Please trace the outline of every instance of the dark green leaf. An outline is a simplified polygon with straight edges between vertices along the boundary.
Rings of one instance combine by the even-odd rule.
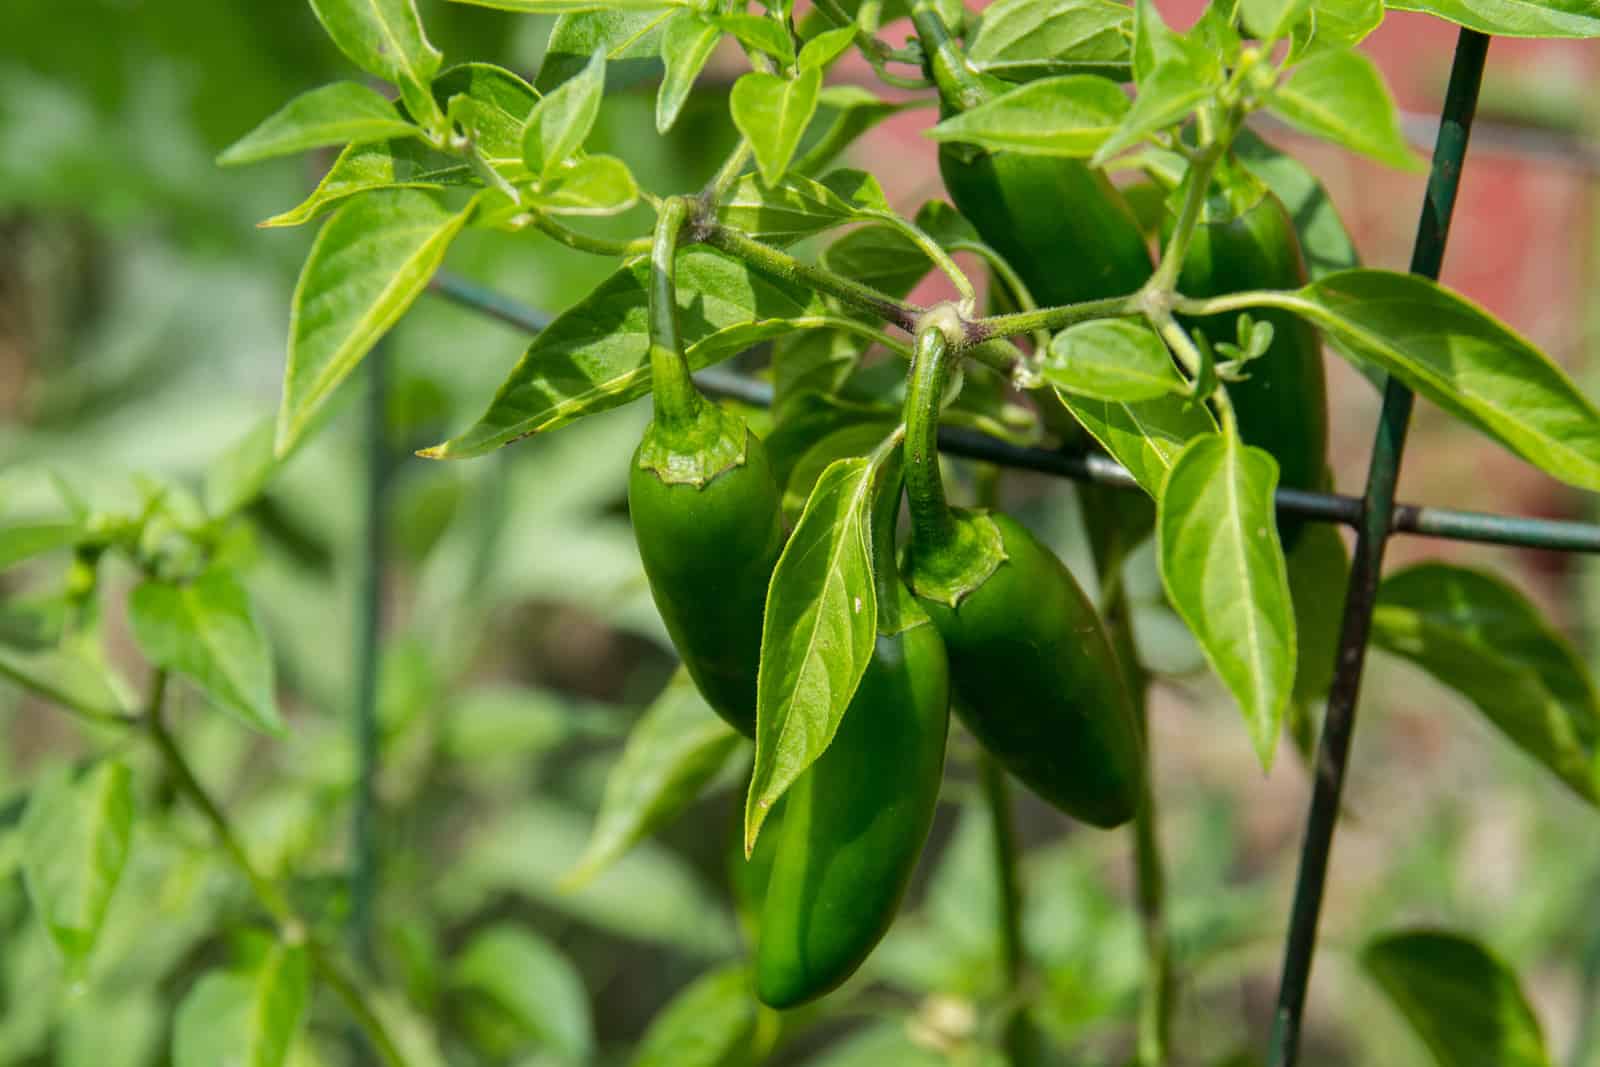
[[[129,596],[129,620],[139,646],[155,665],[190,676],[221,707],[249,726],[279,735],[284,728],[275,703],[272,657],[246,591],[230,571],[213,569],[193,581],[182,585],[147,579]]]
[[[1297,648],[1294,699],[1302,708],[1324,699],[1333,680],[1350,564],[1348,551],[1337,527],[1330,524],[1307,523],[1299,532],[1286,560],[1289,584],[1295,613]]]
[[[643,257],[618,271],[541,333],[511,373],[480,421],[464,434],[423,453],[434,458],[456,458],[482,454],[527,435],[561,426],[585,415],[617,407],[649,392],[650,380],[646,308],[650,265]],[[825,307],[815,294],[754,272],[742,263],[701,245],[681,250],[676,271],[682,331],[692,369],[700,369],[737,351],[734,328],[825,313]]]
[[[821,437],[797,459],[783,485],[782,505],[785,520],[791,524],[797,522],[823,473],[837,460],[867,455],[883,441],[898,423],[895,418],[879,416],[852,422]]]
[[[341,208],[326,224],[312,247],[294,294],[288,356],[276,446],[280,456],[290,451],[328,397],[421,293],[472,210],[452,212],[432,194],[416,190],[388,190],[367,195]]]
[[[1385,6],[1392,10],[1422,12],[1490,35],[1514,37],[1552,38],[1591,38],[1600,36],[1600,12],[1590,0],[1386,0]]]
[[[1295,158],[1272,147],[1248,130],[1242,130],[1236,138],[1233,147],[1235,153],[1248,171],[1267,185],[1281,200],[1294,223],[1309,276],[1313,282],[1330,273],[1360,266],[1359,255],[1330,198],[1318,179]]]
[[[784,244],[841,225],[859,216],[858,208],[825,183],[791,173],[775,186],[770,186],[754,174],[741,177],[717,204],[717,218],[721,223],[745,231],[749,236],[767,243]]]
[[[1176,610],[1188,625],[1213,668],[1239,702],[1263,766],[1270,765],[1295,676],[1296,634],[1284,555],[1277,536],[1273,496],[1278,480],[1277,462],[1265,451],[1244,445],[1234,434],[1227,432],[1199,437],[1188,445],[1170,470],[1158,500],[1158,553],[1163,583]]]
[[[731,92],[730,105],[734,123],[751,144],[763,179],[770,185],[776,184],[784,175],[817,108],[821,86],[822,72],[814,68],[801,73],[793,80],[761,72],[746,73],[736,81]]]
[[[22,870],[27,891],[34,911],[73,970],[80,970],[100,931],[109,904],[126,864],[132,832],[133,806],[129,772],[122,763],[106,759],[76,783],[68,767],[49,773],[34,786],[20,825]]]
[[[302,1026],[310,993],[310,972],[305,950],[275,944],[259,965],[250,972],[208,972],[193,985],[178,1007],[173,1030],[172,1067],[216,1067],[220,1064],[241,1067],[282,1067]]]
[[[745,811],[745,847],[748,855],[772,806],[829,744],[875,649],[877,618],[869,534],[874,465],[862,458],[838,460],[819,478],[796,529],[784,549],[771,580],[765,613],[758,688],[756,758]]]
[[[217,162],[224,165],[241,164],[335,144],[374,142],[406,137],[417,131],[401,117],[391,102],[366,86],[351,82],[338,82],[301,94],[219,155]]]
[[[681,669],[635,725],[620,757],[608,774],[604,797],[584,855],[568,878],[569,884],[583,884],[638,841],[677,816],[695,800],[741,746],[741,737],[707,705],[685,670]]]
[[[842,235],[824,250],[822,258],[827,268],[868,285],[892,297],[903,298],[929,273],[933,265],[921,248],[899,228],[884,224],[857,227]]]
[[[1441,1067],[1552,1067],[1541,1029],[1513,971],[1477,942],[1445,931],[1415,930],[1387,934],[1369,943],[1360,956],[1364,968],[1412,1025]]]
[[[1401,130],[1395,104],[1376,67],[1364,55],[1348,49],[1321,52],[1294,69],[1290,76],[1272,92],[1268,106],[1272,111],[1300,131],[1329,140],[1403,170],[1422,170],[1422,161],[1407,144]]]
[[[1441,563],[1423,563],[1386,578],[1373,621],[1373,641],[1381,648],[1409,659],[1471,701],[1500,731],[1591,803],[1600,803],[1600,705],[1581,657],[1519,592],[1487,573]]]
[[[572,963],[554,946],[527,927],[505,921],[477,933],[462,952],[452,971],[452,985],[488,996],[500,1005],[533,1042],[571,1063],[587,1062],[593,1053],[594,1036],[588,997],[582,979]]]
[[[1069,75],[1030,82],[969,110],[945,119],[927,132],[936,141],[971,142],[999,151],[1079,157],[1091,156],[1114,133],[1129,110],[1129,101],[1115,81],[1091,75]]]
[[[1187,387],[1174,366],[1166,345],[1146,324],[1130,320],[1110,319],[1086,322],[1063,330],[1052,339],[1042,370],[1045,381],[1057,389],[1081,396],[1119,403],[1152,400],[1168,394],[1183,393]]]
[[[603,49],[607,58],[606,79],[608,91],[614,92],[659,75],[661,68],[658,56],[662,48],[665,27],[683,8],[659,4],[633,4],[625,3],[589,4],[590,10],[575,10],[583,5],[571,4],[569,13],[559,15],[551,32],[535,84],[541,93],[550,92],[583,70],[597,49]]]
[[[629,1067],[719,1067],[740,1061],[737,1057],[753,1043],[757,1021],[757,1004],[749,975],[743,966],[733,965],[704,974],[676,995],[648,1026]]]

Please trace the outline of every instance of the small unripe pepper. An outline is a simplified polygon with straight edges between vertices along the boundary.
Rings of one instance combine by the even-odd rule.
[[[900,497],[898,469],[886,479],[874,523],[874,574],[878,604],[878,634],[873,655],[830,745],[786,793],[776,855],[760,920],[755,970],[758,997],[772,1007],[789,1008],[832,990],[856,970],[889,929],[933,822],[942,775],[948,729],[949,677],[942,639],[922,608],[898,578],[892,536]]]
[[[949,508],[941,482],[936,445],[939,406],[949,374],[948,342],[936,328],[920,333],[907,396],[906,480],[913,534],[904,557],[903,573],[945,640],[956,696],[955,710],[978,740],[1011,772],[1039,796],[1070,815],[1102,828],[1131,820],[1139,799],[1142,765],[1138,723],[1117,655],[1093,606],[1061,561],[1017,522],[1000,513]]]
[[[756,686],[766,591],[784,541],[779,492],[761,442],[739,417],[706,400],[695,387],[682,352],[673,272],[678,236],[688,212],[684,201],[676,197],[664,204],[657,224],[649,315],[654,415],[634,456],[628,483],[629,511],[641,560],[658,612],[691,677],[712,708],[740,732],[755,736]]]

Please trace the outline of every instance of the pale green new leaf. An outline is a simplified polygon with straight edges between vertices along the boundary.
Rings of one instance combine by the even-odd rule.
[[[786,790],[828,747],[876,647],[877,605],[873,582],[869,529],[874,466],[865,458],[848,458],[833,463],[819,479],[774,572],[767,596],[758,682],[756,758],[745,811],[745,848],[748,855],[766,818]]]
[[[127,714],[128,706],[117,678],[103,665],[68,647],[27,651],[0,644],[0,675],[52,702],[88,719],[117,719]]]
[[[1600,707],[1592,681],[1578,652],[1542,618],[1537,608],[1516,590],[1488,573],[1441,563],[1422,563],[1392,575],[1383,582],[1373,620],[1373,641],[1381,648],[1412,661],[1467,698],[1512,742],[1552,771],[1585,800],[1600,805]]]
[[[813,68],[800,73],[793,81],[763,72],[746,73],[735,82],[730,97],[730,109],[735,125],[752,146],[762,178],[770,185],[777,184],[784,174],[817,107],[822,83],[822,71]]]
[[[1302,132],[1329,140],[1401,170],[1422,170],[1423,162],[1407,144],[1400,128],[1396,106],[1375,65],[1363,55],[1347,48],[1318,53],[1294,69],[1288,78],[1273,91],[1267,104],[1274,113]]]
[[[351,145],[343,151],[311,194],[296,207],[258,223],[265,228],[296,226],[311,221],[352,196],[381,189],[441,189],[447,186],[468,184],[474,179],[468,165],[440,164],[443,157],[412,138],[369,144]]]
[[[1600,9],[1590,0],[1386,0],[1385,6],[1392,10],[1422,12],[1486,34],[1498,36],[1540,38],[1591,38],[1600,36]]]
[[[1002,0],[987,7],[967,55],[977,69],[1001,77],[1023,78],[1074,73],[1094,73],[1123,80],[1130,69],[1133,32],[1132,14],[1128,6],[1115,0],[1082,0],[1045,4],[1032,0]]]
[[[442,62],[442,55],[427,39],[414,0],[311,0],[311,6],[337,47],[360,68],[396,85],[413,117],[433,128],[437,127],[440,114],[429,87]]]
[[[555,946],[529,928],[512,922],[503,922],[476,933],[452,967],[451,983],[456,989],[478,993],[495,1000],[532,1042],[559,1055],[564,1063],[587,1063],[594,1052],[594,1031],[587,991],[576,968]]]
[[[1305,17],[1311,6],[1311,0],[1240,0],[1239,8],[1245,27],[1254,37],[1263,42],[1274,42],[1286,35]]]
[[[1351,48],[1363,40],[1381,24],[1384,11],[1383,0],[1313,0],[1314,28],[1311,44],[1313,48]],[[1600,20],[1596,24],[1600,29]]]
[[[627,264],[548,326],[531,344],[478,422],[463,434],[422,453],[431,458],[461,458],[483,454],[519,438],[555,428],[589,414],[616,407],[646,394],[650,387],[647,294],[650,272],[648,257]],[[741,262],[701,245],[680,250],[676,272],[681,330],[693,370],[734,354],[750,326],[770,323],[781,329],[784,321],[827,312],[820,297],[806,289],[759,274]]]
[[[403,119],[390,101],[364,85],[352,82],[338,82],[301,94],[221,153],[216,160],[221,165],[241,164],[335,144],[375,142],[410,136],[419,131]]]
[[[673,15],[662,33],[660,51],[665,71],[656,102],[656,128],[659,133],[666,133],[675,122],[690,94],[696,81],[721,39],[722,30],[693,11],[682,11]]]
[[[1213,81],[1221,75],[1221,58],[1205,48],[1198,39],[1172,31],[1164,22],[1154,0],[1134,0],[1134,39],[1132,61],[1136,81],[1141,87],[1160,66],[1173,63],[1193,70],[1196,80]]]
[[[1539,1023],[1513,970],[1476,941],[1442,930],[1417,929],[1386,934],[1371,941],[1360,954],[1362,966],[1406,1018],[1441,1067],[1552,1067]]]
[[[709,17],[717,26],[750,48],[774,57],[786,66],[794,62],[795,54],[793,40],[788,31],[782,24],[772,18],[739,12],[725,14],[714,14]]]
[[[276,944],[253,970],[246,972],[212,971],[196,981],[179,1005],[173,1027],[172,1067],[281,1067],[303,1025],[311,989],[310,969],[305,950]]]
[[[1416,275],[1361,269],[1335,273],[1272,302],[1306,317],[1361,360],[1378,365],[1439,406],[1474,425],[1556,478],[1585,489],[1600,490],[1600,413],[1562,369],[1526,340],[1468,300]]]
[[[1081,323],[1063,330],[1052,339],[1042,370],[1045,381],[1059,390],[1086,397],[1115,402],[1151,400],[1168,394],[1185,392],[1186,385],[1176,371],[1166,345],[1146,324],[1129,320],[1109,319]]]
[[[577,153],[593,128],[604,92],[606,60],[604,50],[597,49],[590,62],[581,73],[565,82],[538,101],[527,119],[523,142],[523,158],[529,170],[542,179],[549,179],[559,167]]]
[[[189,676],[222,708],[247,725],[277,735],[284,731],[275,701],[273,664],[267,641],[255,617],[248,593],[231,571],[214,568],[189,583],[179,584],[150,579],[137,586],[129,596],[129,621],[139,647],[155,665]]]
[[[292,301],[289,348],[276,445],[279,455],[289,452],[326,400],[423,290],[472,210],[452,212],[434,195],[420,190],[382,190],[355,200],[335,213],[321,231],[302,270]]]
[[[630,170],[622,160],[608,155],[585,155],[557,168],[530,197],[530,203],[545,213],[557,215],[601,216],[617,214],[630,208],[638,201],[639,188]]]
[[[1277,536],[1274,501],[1278,478],[1278,463],[1265,451],[1244,445],[1235,434],[1226,432],[1197,438],[1181,454],[1168,475],[1158,500],[1158,555],[1161,574],[1171,602],[1190,629],[1214,670],[1238,701],[1264,768],[1270,766],[1295,674],[1296,632],[1283,550]]]
[[[824,70],[848,50],[855,41],[857,30],[853,27],[841,27],[823,32],[805,42],[798,56],[798,65],[801,70],[816,68]]]
[[[1076,157],[1090,157],[1116,130],[1129,110],[1129,101],[1115,81],[1092,75],[1068,75],[1031,82],[964,112],[951,116],[926,132],[935,141],[976,143],[992,150]]]
[[[600,809],[582,859],[567,878],[568,884],[582,884],[643,838],[678,815],[694,801],[741,746],[741,736],[708,706],[683,668],[643,714],[631,732],[622,753],[609,772]]]
[[[67,766],[48,773],[34,786],[20,825],[22,875],[33,910],[72,969],[79,970],[93,947],[126,862],[132,834],[133,808],[130,773],[120,761],[104,760],[76,783]]]
[[[706,973],[678,993],[650,1022],[630,1063],[630,1067],[720,1067],[737,1061],[753,1042],[757,1021],[757,1003],[748,971],[741,965],[731,965]]]
[[[1197,437],[1217,432],[1216,423],[1205,404],[1174,393],[1138,402],[1099,400],[1078,396],[1057,389],[1056,396],[1078,421],[1110,454],[1131,473],[1137,483],[1153,498],[1157,496],[1167,475],[1188,443]],[[1171,373],[1175,382],[1179,380],[1175,367]]]
[[[1123,118],[1121,124],[1098,148],[1091,159],[1091,165],[1099,166],[1115,154],[1140,143],[1152,134],[1183,122],[1193,108],[1212,96],[1213,85],[1196,81],[1193,68],[1184,61],[1167,61],[1157,68],[1140,85],[1132,107]]]
[[[84,528],[79,523],[63,522],[36,522],[32,523],[18,523],[0,528],[0,571],[33,557],[72,546],[84,535]]]

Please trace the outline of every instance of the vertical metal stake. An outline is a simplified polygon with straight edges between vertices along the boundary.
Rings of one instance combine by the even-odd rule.
[[[1297,1061],[1300,1032],[1331,845],[1340,804],[1371,620],[1381,576],[1382,560],[1393,517],[1395,490],[1413,403],[1411,391],[1391,378],[1387,385],[1370,465],[1345,605],[1335,678],[1330,691],[1325,720],[1315,759],[1315,779],[1292,908],[1269,1060],[1272,1067],[1292,1067]],[[1458,39],[1411,266],[1412,272],[1436,280],[1440,269],[1490,38],[1463,28]]]

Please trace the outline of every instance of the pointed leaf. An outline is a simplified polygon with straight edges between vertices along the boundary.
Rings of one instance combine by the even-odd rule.
[[[784,244],[843,224],[861,216],[859,209],[827,184],[791,173],[773,187],[754,175],[745,175],[719,200],[716,214],[719,222],[745,231],[748,236],[767,243]]]
[[[739,12],[725,14],[714,14],[709,17],[717,26],[753,50],[765,53],[778,59],[782,65],[787,66],[794,62],[795,56],[793,40],[786,28],[773,18]]]
[[[1067,75],[1031,82],[939,123],[927,132],[932,139],[943,142],[970,142],[998,151],[1078,157],[1089,157],[1114,133],[1131,106],[1117,83],[1092,75]]]
[[[435,97],[448,108],[454,103],[459,111],[461,98],[471,102],[469,133],[480,152],[500,169],[521,168],[524,128],[541,94],[515,73],[493,64],[475,62],[456,65],[442,72],[432,85]]]
[[[1373,620],[1373,640],[1379,647],[1410,660],[1467,698],[1513,743],[1558,775],[1568,786],[1591,803],[1600,804],[1600,706],[1590,677],[1577,651],[1544,620],[1537,608],[1517,591],[1491,574],[1441,563],[1421,563],[1384,580]]]
[[[1362,965],[1414,1028],[1441,1067],[1552,1067],[1539,1024],[1514,972],[1476,941],[1444,931],[1414,930],[1388,934],[1370,942],[1361,954]]]
[[[1052,339],[1046,359],[1041,369],[1046,382],[1060,390],[1082,396],[1116,402],[1149,400],[1186,390],[1186,384],[1176,372],[1166,345],[1146,324],[1128,320],[1109,319],[1086,322],[1063,330]]]
[[[637,11],[657,11],[667,8],[678,6],[676,0],[452,0],[457,3],[521,13],[555,15],[595,12],[603,10],[632,12]]]
[[[783,176],[817,107],[823,72],[814,68],[801,73],[792,81],[772,74],[754,72],[743,75],[735,83],[731,92],[730,107],[734,123],[753,148],[762,178],[770,185],[776,184]]]
[[[1321,52],[1295,68],[1288,78],[1273,91],[1268,106],[1274,113],[1302,132],[1329,140],[1399,169],[1414,171],[1423,169],[1423,162],[1408,145],[1401,130],[1395,103],[1374,63],[1358,52],[1345,49]]]
[[[1278,463],[1265,451],[1244,445],[1233,433],[1197,437],[1182,453],[1168,475],[1158,500],[1158,555],[1163,582],[1173,604],[1194,635],[1212,667],[1239,702],[1263,766],[1269,768],[1295,676],[1296,633],[1284,555],[1277,536],[1273,496],[1278,482]]]
[[[1000,0],[985,9],[979,29],[968,51],[968,57],[979,71],[1016,80],[1069,73],[1095,73],[1121,80],[1127,77],[1131,61],[1132,15],[1128,6],[1115,0],[1072,0],[1044,5],[1034,0]]]
[[[459,458],[482,454],[527,435],[560,426],[586,415],[616,407],[646,394],[650,386],[647,298],[650,269],[647,257],[625,266],[557,319],[534,340],[477,424],[460,436],[422,453],[431,458]],[[760,275],[744,264],[702,245],[681,249],[676,271],[682,331],[692,369],[700,369],[737,351],[731,336],[718,337],[733,328],[824,313],[826,305],[811,291]]]
[[[440,112],[429,87],[442,62],[442,55],[427,39],[414,0],[311,0],[311,7],[338,48],[358,67],[397,86],[412,116],[434,130],[440,127]]]
[[[361,193],[382,189],[441,189],[447,186],[468,184],[475,180],[468,165],[449,165],[446,158],[412,139],[349,146],[343,151],[312,193],[297,207],[262,221],[259,226],[269,228],[300,225],[320,216],[347,199]]]
[[[324,227],[313,246],[297,284],[292,306],[289,347],[277,441],[279,455],[289,452],[329,396],[419,296],[470,214],[471,207],[453,214],[432,194],[415,190],[391,190],[367,195],[341,208]]]
[[[172,1067],[216,1067],[220,1064],[241,1067],[282,1067],[303,1025],[310,993],[310,972],[305,950],[275,944],[255,970],[248,972],[210,972],[196,981],[179,1005],[173,1027]]]
[[[598,48],[607,58],[606,79],[608,91],[615,92],[661,74],[662,34],[671,20],[685,9],[658,3],[648,7],[621,3],[585,11],[560,14],[551,30],[535,84],[541,93],[548,93],[583,71]]]
[[[865,457],[836,461],[820,477],[774,572],[767,597],[758,684],[756,759],[745,812],[745,846],[748,855],[769,812],[786,790],[829,745],[867,666],[876,644],[877,606],[872,581],[869,535],[871,490],[874,468]]]
[[[1385,6],[1391,10],[1419,12],[1443,19],[1482,33],[1499,36],[1542,38],[1600,38],[1600,11],[1588,0],[1385,0]]]
[[[807,41],[802,48],[797,59],[798,66],[802,71],[814,68],[825,70],[854,44],[857,31],[855,27],[841,27],[825,31]]]
[[[543,212],[556,215],[602,216],[617,214],[630,208],[638,201],[639,188],[630,170],[622,160],[608,155],[586,155],[558,168],[540,186],[529,200]]]
[[[590,133],[598,115],[605,84],[605,53],[597,49],[590,62],[579,75],[565,82],[540,100],[528,117],[523,142],[523,158],[529,170],[543,179],[548,179],[558,167],[576,154]]]
[[[225,165],[240,164],[335,144],[362,143],[406,137],[416,133],[416,129],[401,117],[391,102],[366,86],[351,82],[338,82],[301,94],[220,154],[216,162]]]
[[[741,1061],[739,1054],[753,1043],[757,1021],[757,1003],[749,974],[742,965],[734,965],[706,973],[677,994],[650,1022],[629,1067],[719,1067]]]
[[[1127,469],[1142,488],[1153,497],[1157,496],[1168,473],[1189,442],[1198,437],[1216,432],[1217,426],[1206,405],[1176,393],[1140,402],[1118,402],[1081,397],[1058,390],[1055,395],[1088,432],[1121,464]]]
[[[0,675],[48,700],[89,719],[117,719],[127,714],[128,708],[115,678],[106,667],[67,647],[26,651],[0,645]]]
[[[156,665],[191,677],[223,710],[228,711],[247,725],[277,735],[284,729],[275,703],[272,660],[266,640],[254,616],[248,593],[230,570],[212,569],[193,581],[182,585],[147,579],[129,597],[129,620],[140,648]]]
[[[569,884],[582,884],[637,842],[683,812],[739,750],[741,738],[706,702],[682,667],[635,725],[620,757],[609,772],[601,805],[584,855],[567,880]]]
[[[707,21],[694,11],[681,11],[672,17],[661,36],[661,56],[665,71],[657,97],[656,112],[656,127],[659,133],[666,133],[675,122],[690,94],[696,81],[721,39],[722,33],[719,27]]]
[[[129,771],[122,763],[107,759],[75,783],[68,767],[50,773],[34,786],[20,824],[23,879],[34,911],[73,970],[79,969],[95,943],[127,859],[132,832],[133,806]]]
[[[456,988],[474,991],[492,998],[534,1042],[572,1064],[587,1062],[594,1052],[594,1033],[588,996],[582,979],[572,963],[553,945],[527,927],[505,921],[479,932],[462,952],[453,969],[451,981]]]
[[[1142,87],[1158,68],[1169,63],[1177,63],[1193,70],[1198,78],[1213,80],[1221,74],[1221,58],[1204,48],[1200,40],[1173,31],[1165,24],[1154,0],[1134,0],[1134,21],[1133,69],[1137,83]]]
[[[1349,48],[1361,42],[1382,23],[1385,4],[1380,0],[1313,0],[1314,24],[1312,48]],[[1600,18],[1595,21],[1596,31],[1600,33]]]
[[[1169,61],[1156,69],[1140,86],[1132,106],[1116,130],[1098,148],[1091,159],[1091,165],[1098,166],[1117,153],[1142,142],[1152,134],[1184,122],[1193,108],[1212,96],[1213,87],[1210,83],[1196,80],[1192,67],[1183,61]]]

